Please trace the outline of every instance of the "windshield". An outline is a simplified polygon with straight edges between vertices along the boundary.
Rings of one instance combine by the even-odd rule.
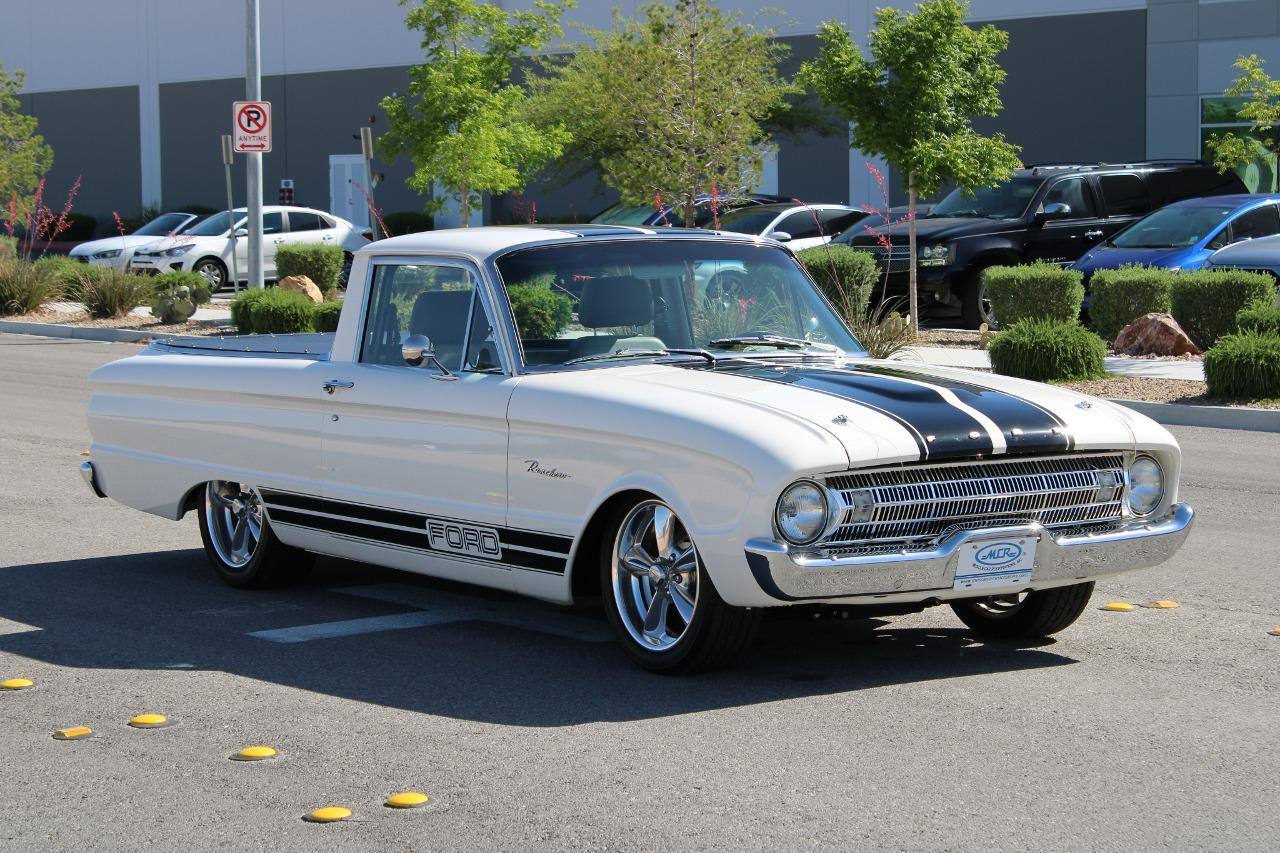
[[[1120,248],[1180,248],[1192,246],[1218,229],[1236,208],[1229,206],[1202,206],[1167,207],[1152,213],[1123,230],[1111,240],[1110,245]]]
[[[607,209],[595,217],[592,222],[598,224],[633,225],[643,225],[655,212],[654,208],[647,206],[632,206],[616,205]]]
[[[862,349],[788,252],[776,247],[708,240],[649,240],[585,243],[525,249],[503,256],[496,264],[508,294],[528,365],[554,365],[622,350],[655,351],[675,349],[710,349],[736,353],[779,352],[778,347],[766,344],[711,344],[728,338],[763,334],[795,339],[802,350],[807,342],[817,349],[835,347],[851,353]]]
[[[137,236],[164,236],[176,233],[181,233],[181,228],[191,218],[191,214],[181,213],[166,213],[150,221],[132,233]]]
[[[228,230],[228,216],[225,211],[210,216],[199,223],[188,231],[186,233],[192,236],[223,236]],[[238,223],[242,223],[246,211],[242,209],[235,211]]]
[[[972,193],[959,189],[953,190],[923,218],[964,217],[1004,219],[1018,218],[1024,215],[1032,199],[1043,182],[1043,178],[1038,177],[1014,178],[1009,182],[992,187],[981,188]]]
[[[751,206],[738,209],[725,214],[720,219],[720,230],[757,235],[762,234],[767,227],[776,219],[779,214],[788,208],[781,206]]]

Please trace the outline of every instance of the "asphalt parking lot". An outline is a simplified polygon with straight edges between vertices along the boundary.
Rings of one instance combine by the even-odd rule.
[[[1183,496],[1199,510],[1198,528],[1172,563],[1105,582],[1082,619],[1052,642],[1023,647],[976,642],[946,608],[891,620],[834,622],[772,621],[737,669],[683,680],[647,675],[627,663],[598,616],[347,562],[326,560],[301,588],[247,593],[222,586],[204,560],[194,517],[173,523],[92,498],[75,469],[89,440],[83,416],[89,370],[135,348],[0,334],[0,679],[27,676],[35,688],[0,694],[0,848],[461,849],[465,848],[1061,850],[1275,850],[1280,839],[1280,635],[1275,543],[1280,524],[1280,435],[1175,427],[1185,453]],[[352,808],[353,820],[331,825],[306,824],[301,816],[326,804]],[[249,744],[271,744],[281,757],[260,764],[229,761],[228,755]],[[383,808],[386,795],[423,790],[432,803],[410,812]],[[1102,612],[1101,603],[1176,599],[1178,609]],[[151,732],[127,727],[132,715],[155,711],[177,723]],[[86,741],[54,741],[53,730],[78,723],[95,731]]]

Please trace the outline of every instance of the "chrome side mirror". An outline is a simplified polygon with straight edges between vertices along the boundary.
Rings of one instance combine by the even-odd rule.
[[[780,231],[774,231],[769,236],[773,239],[780,242],[788,242],[792,240],[792,236],[788,232]]]
[[[1041,221],[1049,221],[1068,218],[1071,213],[1071,209],[1070,205],[1058,202],[1045,205],[1040,214]]]
[[[435,360],[434,346],[427,336],[419,334],[411,334],[403,341],[401,352],[403,360],[411,366],[420,366],[424,360]]]
[[[239,228],[234,231],[234,236],[238,238],[243,237],[247,237],[249,232],[247,228]]]
[[[427,336],[419,334],[411,334],[402,343],[401,354],[404,361],[410,366],[417,367],[428,361],[440,370],[440,374],[434,378],[445,380],[457,379],[436,357],[433,344]]]

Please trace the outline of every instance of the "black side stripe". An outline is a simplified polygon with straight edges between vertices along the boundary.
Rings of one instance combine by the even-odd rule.
[[[861,372],[900,377],[944,388],[953,392],[962,402],[990,418],[1001,430],[1010,453],[1032,453],[1068,451],[1074,449],[1074,439],[1063,421],[1050,411],[1027,399],[1005,392],[907,367],[897,368],[858,365],[855,369]]]
[[[801,387],[835,396],[884,414],[899,423],[913,435],[923,460],[953,457],[969,457],[992,454],[994,447],[987,429],[971,415],[951,404],[936,391],[920,385],[848,369],[839,370],[798,367],[777,370],[772,367],[747,367],[736,371],[742,375]]]
[[[573,544],[572,537],[500,527],[291,493],[260,490],[271,521],[464,560],[510,566],[564,575],[567,567],[567,556]],[[435,546],[427,529],[428,520],[449,522],[469,527],[490,529],[498,533],[500,555],[490,556]],[[519,549],[535,549],[552,553],[539,553]]]

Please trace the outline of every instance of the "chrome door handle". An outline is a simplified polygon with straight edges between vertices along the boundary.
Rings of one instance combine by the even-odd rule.
[[[322,385],[323,390],[330,395],[334,393],[336,389],[349,389],[354,387],[354,381],[338,380],[327,380]]]
[[[1084,238],[1094,238],[1103,236],[1104,231],[1100,230],[1092,230],[1084,232]]]

